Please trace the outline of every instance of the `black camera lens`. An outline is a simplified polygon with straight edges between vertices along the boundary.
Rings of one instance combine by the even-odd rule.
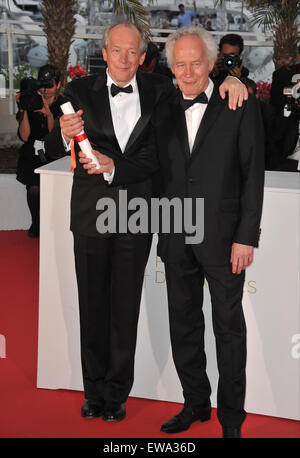
[[[47,71],[39,78],[43,80],[48,80],[52,79],[51,76],[50,72],[48,71]]]
[[[224,69],[228,71],[233,69],[235,67],[239,67],[241,64],[241,60],[239,56],[235,54],[231,53],[231,54],[224,55],[223,60],[223,65]]]
[[[234,64],[233,60],[231,58],[227,58],[229,59],[226,59],[226,65],[228,68],[232,68]]]

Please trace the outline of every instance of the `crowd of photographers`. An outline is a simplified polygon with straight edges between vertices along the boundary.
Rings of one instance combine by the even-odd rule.
[[[299,119],[298,89],[297,82],[300,77],[300,46],[298,50],[298,63],[290,67],[282,67],[274,72],[273,77],[270,102],[262,101],[258,96],[256,83],[248,78],[249,72],[247,68],[243,66],[242,55],[244,45],[242,37],[237,34],[227,34],[220,40],[218,58],[210,75],[211,79],[218,85],[229,75],[239,78],[247,87],[249,92],[257,96],[260,106],[265,129],[265,170],[287,171],[300,172]],[[60,94],[61,78],[60,72],[51,64],[40,67],[37,80],[30,78],[24,78],[21,82],[20,91],[17,95],[18,112],[17,119],[19,123],[18,136],[24,142],[20,150],[17,171],[17,180],[26,185],[28,206],[32,217],[32,224],[28,232],[29,237],[39,237],[39,199],[40,193],[39,182],[40,176],[33,171],[47,162],[44,147],[44,140],[46,136],[53,128],[55,118],[61,116],[60,106],[63,99]],[[140,70],[144,72],[154,72],[163,74],[173,80],[173,75],[169,68],[160,63],[160,51],[156,45],[150,41],[144,63]]]
[[[243,38],[237,34],[228,34],[221,38],[219,45],[219,56],[212,72],[211,77],[220,85],[228,74],[238,78],[247,86],[249,93],[256,95],[260,106],[265,130],[265,170],[299,172],[300,157],[299,136],[299,110],[298,101],[299,100],[297,81],[300,80],[300,65],[299,63],[290,67],[283,67],[276,70],[273,74],[270,98],[268,102],[260,98],[257,89],[256,82],[248,78],[249,73],[248,69],[243,66],[242,59],[242,54],[244,47]],[[298,52],[298,59],[300,63],[300,46]]]

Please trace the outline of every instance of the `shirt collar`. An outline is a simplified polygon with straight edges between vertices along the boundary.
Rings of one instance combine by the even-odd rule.
[[[209,83],[205,91],[204,91],[208,99],[208,101],[209,101],[213,91],[214,85],[213,81],[209,78]],[[183,94],[182,95],[184,99],[189,99],[191,98],[187,97]]]
[[[107,79],[107,83],[106,83],[109,88],[112,84],[118,85],[110,76],[108,72],[108,69],[106,69]],[[135,74],[131,81],[126,84],[127,85],[123,87],[126,87],[130,85],[132,85],[133,90],[135,90],[136,84],[136,74]]]

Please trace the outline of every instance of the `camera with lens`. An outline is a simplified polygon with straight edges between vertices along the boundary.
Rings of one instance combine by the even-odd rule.
[[[233,53],[228,54],[224,55],[223,60],[223,68],[228,72],[234,68],[236,67],[240,67],[242,62],[242,61],[239,56]]]
[[[300,88],[297,83],[296,85],[291,85],[284,87],[283,92],[283,93],[285,97],[285,104],[284,109],[286,112],[290,112],[295,114],[299,120],[300,118]],[[300,79],[300,75],[296,75],[299,76]]]
[[[27,78],[23,78],[20,82],[20,93],[21,93],[19,101],[20,108],[23,110],[33,111],[42,109],[43,105],[43,101],[39,91],[40,88],[53,88],[53,80],[52,76],[50,72],[46,72],[42,77],[37,80],[31,77]]]

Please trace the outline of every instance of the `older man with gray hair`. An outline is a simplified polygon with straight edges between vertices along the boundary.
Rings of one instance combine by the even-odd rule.
[[[217,53],[216,43],[210,34],[201,27],[181,28],[170,36],[166,44],[166,54],[180,90],[176,97],[156,107],[154,122],[160,167],[160,196],[167,198],[192,199],[193,203],[200,198],[204,199],[204,238],[202,243],[188,244],[184,233],[160,234],[157,252],[165,264],[169,311],[170,329],[173,357],[184,395],[184,407],[180,412],[162,425],[161,431],[170,434],[187,430],[194,421],[204,422],[211,418],[211,388],[206,372],[206,357],[204,347],[203,285],[206,277],[211,295],[213,327],[215,336],[219,377],[217,400],[217,416],[223,428],[223,437],[241,438],[241,426],[246,416],[244,408],[246,349],[246,329],[242,306],[243,288],[246,268],[253,260],[254,247],[258,247],[259,231],[263,197],[264,174],[263,127],[255,96],[249,96],[248,100],[235,111],[229,110],[227,103],[220,97],[218,89],[209,78]]]

